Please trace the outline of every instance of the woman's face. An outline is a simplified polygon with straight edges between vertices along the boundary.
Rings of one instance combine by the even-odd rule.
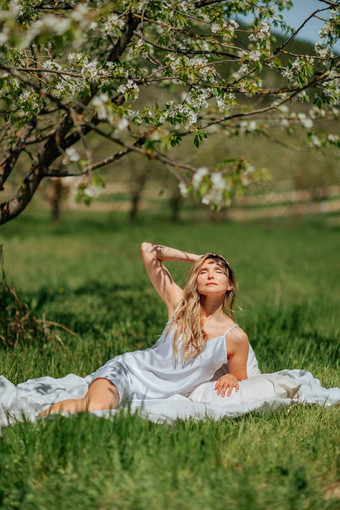
[[[225,269],[222,262],[212,259],[206,259],[200,268],[199,273],[197,279],[197,289],[200,295],[216,295],[220,294],[224,295],[227,291],[232,289],[232,283],[231,285]]]

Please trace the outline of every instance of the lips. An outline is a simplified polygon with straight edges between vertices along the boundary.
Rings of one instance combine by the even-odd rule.
[[[210,283],[205,284],[207,285],[218,285],[216,283],[210,282]]]

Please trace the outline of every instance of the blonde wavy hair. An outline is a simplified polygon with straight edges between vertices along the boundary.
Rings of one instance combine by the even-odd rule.
[[[237,284],[234,273],[227,260],[221,256],[216,254],[209,253],[202,256],[190,269],[186,285],[185,284],[183,298],[178,305],[174,313],[169,329],[170,331],[176,324],[176,329],[173,340],[173,347],[175,359],[178,359],[179,343],[179,338],[182,333],[181,343],[182,359],[185,360],[195,357],[201,353],[208,339],[208,335],[204,329],[202,322],[202,318],[203,310],[201,300],[201,296],[197,289],[197,279],[202,265],[208,259],[212,259],[219,263],[225,271],[229,281],[233,286],[232,290],[227,290],[225,296],[223,306],[224,311],[234,319],[233,309],[233,305],[236,298]]]

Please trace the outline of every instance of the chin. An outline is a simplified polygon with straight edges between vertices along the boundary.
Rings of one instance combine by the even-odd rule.
[[[203,296],[216,295],[220,295],[224,297],[224,296],[226,292],[227,291],[216,288],[212,287],[207,289],[201,290],[203,291],[198,293]]]

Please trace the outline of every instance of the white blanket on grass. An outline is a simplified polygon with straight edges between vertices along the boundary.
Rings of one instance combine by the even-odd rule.
[[[132,414],[136,412],[143,417],[155,422],[165,422],[170,423],[178,419],[203,419],[207,417],[217,420],[226,417],[234,418],[252,412],[270,412],[295,403],[317,404],[328,406],[340,403],[340,388],[325,389],[321,385],[319,380],[306,370],[284,370],[271,374],[261,374],[240,382],[240,389],[229,397],[218,396],[214,390],[214,382],[205,383],[198,387],[188,398],[181,395],[175,395],[166,399],[134,401],[129,404],[129,409]],[[83,378],[72,373],[62,378],[43,377],[29,380],[16,386],[3,376],[0,376],[0,428],[17,422],[26,420],[34,422],[37,415],[54,403],[67,399],[84,397],[87,391],[91,375]],[[97,416],[109,419],[121,410],[117,410],[92,412]]]

